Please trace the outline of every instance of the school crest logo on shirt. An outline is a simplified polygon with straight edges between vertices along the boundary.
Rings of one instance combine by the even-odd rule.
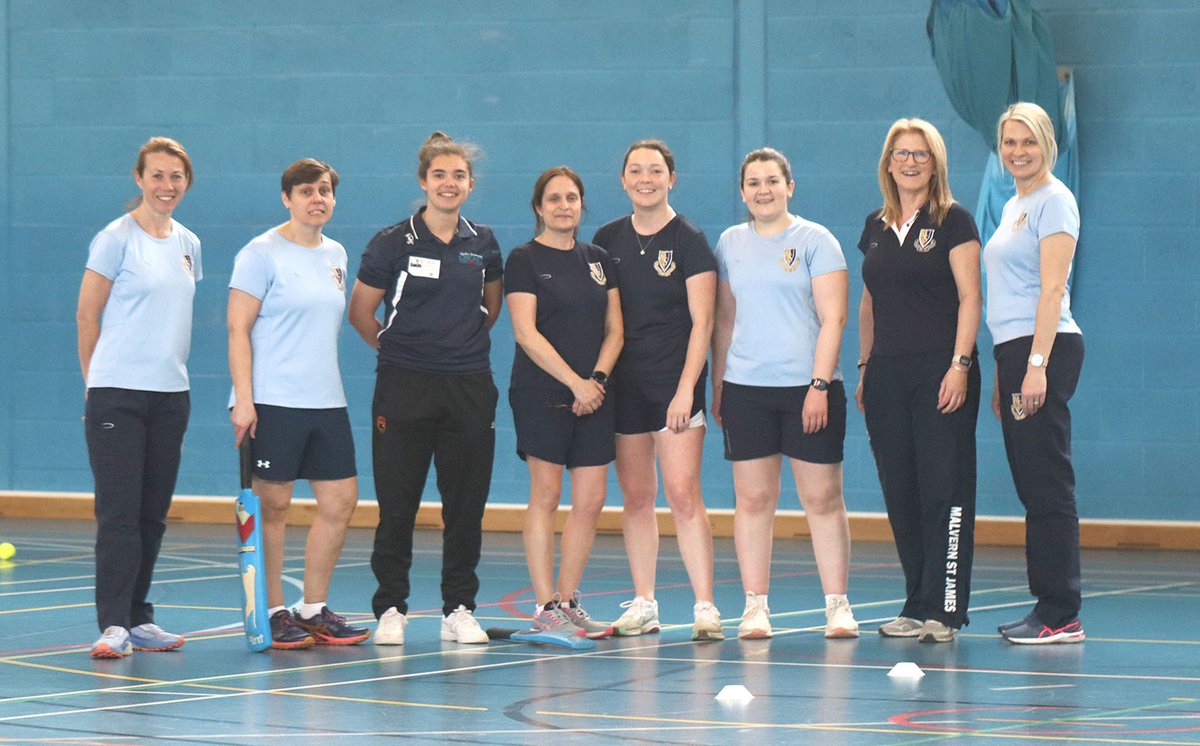
[[[194,262],[193,257],[189,254],[183,254],[181,258],[183,269],[188,276],[194,279]]]
[[[662,277],[668,277],[674,272],[677,266],[673,258],[673,250],[659,250],[656,262],[652,265],[657,274]]]
[[[1012,232],[1015,233],[1021,230],[1026,224],[1028,220],[1028,213],[1023,211],[1016,219],[1013,224]]]
[[[331,277],[334,284],[340,291],[344,291],[345,274],[342,268],[338,267],[331,267]]]
[[[793,272],[799,265],[799,254],[796,248],[784,248],[780,262],[780,266],[787,272]]]
[[[935,229],[921,229],[914,244],[915,250],[920,253],[926,253],[933,249],[936,245],[936,240],[934,239]]]
[[[606,276],[602,264],[599,262],[589,262],[590,274],[591,279],[599,285],[602,286],[606,285]]]

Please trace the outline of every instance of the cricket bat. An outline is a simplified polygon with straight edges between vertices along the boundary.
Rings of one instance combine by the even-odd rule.
[[[260,501],[251,488],[252,466],[249,433],[242,440],[240,451],[241,492],[235,503],[235,516],[239,543],[238,550],[240,573],[243,595],[243,618],[246,644],[251,651],[260,652],[270,648],[272,644],[264,572],[264,556]]]
[[[549,632],[532,629],[526,630],[493,627],[486,630],[489,639],[507,639],[534,644],[558,646],[574,650],[588,650],[596,647],[596,642],[578,633],[560,632]]]

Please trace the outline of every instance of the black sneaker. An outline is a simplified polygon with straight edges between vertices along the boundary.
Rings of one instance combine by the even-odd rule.
[[[1002,635],[1011,629],[1015,629],[1024,625],[1037,625],[1037,620],[1032,610],[1026,616],[1019,620],[1014,621],[998,625],[996,630]]]
[[[1052,627],[1044,625],[1036,620],[1026,622],[1018,627],[1008,629],[1003,634],[1003,638],[1011,643],[1032,645],[1049,644],[1076,643],[1082,642],[1085,638],[1084,630],[1080,622],[1076,619],[1058,627]]]
[[[281,609],[271,616],[270,621],[272,640],[272,647],[276,649],[296,649],[314,646],[314,639],[306,630],[299,626],[291,613],[288,609]]]
[[[296,624],[312,636],[316,643],[322,645],[350,645],[359,643],[367,639],[370,633],[369,629],[364,627],[352,627],[347,624],[346,619],[336,614],[325,605],[317,616],[305,619],[297,613],[294,618]]]

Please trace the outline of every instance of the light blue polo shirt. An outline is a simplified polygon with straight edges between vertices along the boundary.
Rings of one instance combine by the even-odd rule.
[[[253,360],[252,373],[253,399],[255,403],[296,408],[321,409],[346,407],[346,402],[338,362],[338,338],[345,312],[347,255],[343,245],[325,236],[318,248],[306,248],[287,240],[275,228],[254,239],[237,254],[229,288],[242,291],[258,299],[263,305],[251,331]],[[229,405],[233,406],[236,396],[231,392]]]
[[[190,350],[195,282],[202,278],[200,242],[196,235],[172,219],[169,237],[159,239],[145,232],[130,214],[125,214],[99,232],[90,244],[87,268],[112,281],[113,285],[101,317],[101,332],[89,365],[87,384],[89,388],[112,387],[144,391],[177,392],[189,390],[187,363]]]
[[[743,385],[784,387],[808,385],[813,377],[812,368],[820,322],[813,297],[811,278],[848,268],[839,243],[825,227],[796,216],[789,227],[775,236],[761,237],[749,222],[732,226],[721,235],[716,248],[719,280],[729,282],[736,302],[736,312],[731,345],[727,357],[724,380]],[[842,379],[840,367],[835,370],[834,380]]]
[[[986,322],[996,344],[1034,334],[1036,311],[1041,289],[1040,258],[1040,240],[1061,231],[1078,240],[1080,220],[1076,201],[1072,193],[1060,180],[1051,175],[1051,181],[1024,198],[1015,195],[1006,203],[998,226],[984,249],[983,258],[987,274],[987,307]],[[1070,308],[1069,281],[1062,299],[1057,332],[1081,334],[1081,329],[1073,319]]]

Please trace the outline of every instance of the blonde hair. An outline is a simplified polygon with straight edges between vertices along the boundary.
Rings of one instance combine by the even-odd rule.
[[[999,150],[1003,136],[1003,126],[1010,121],[1016,121],[1028,127],[1033,134],[1043,158],[1044,167],[1048,171],[1053,170],[1059,154],[1052,120],[1045,110],[1037,104],[1029,102],[1018,102],[1011,105],[1000,117],[997,127],[997,150]]]
[[[901,223],[905,218],[901,213],[899,191],[888,168],[896,139],[903,134],[919,134],[925,139],[933,160],[934,168],[928,188],[927,204],[931,222],[935,226],[940,226],[954,201],[947,177],[947,150],[943,139],[936,127],[927,121],[919,118],[902,118],[893,123],[887,135],[878,164],[878,181],[884,203],[879,217],[885,225]]]

